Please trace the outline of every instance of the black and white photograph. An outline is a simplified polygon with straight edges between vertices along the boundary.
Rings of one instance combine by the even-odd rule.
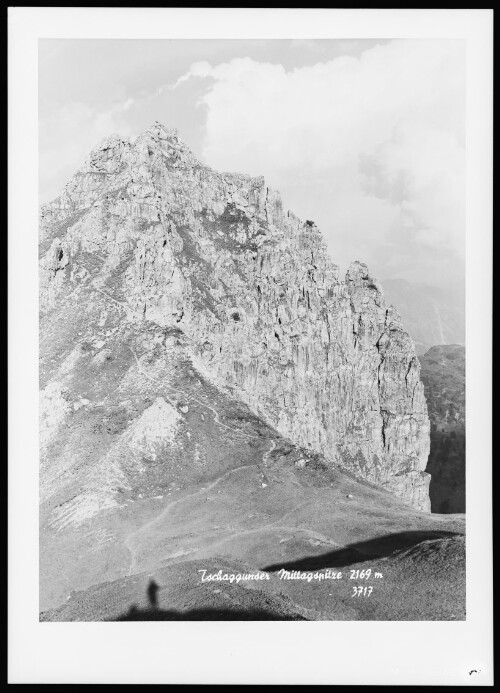
[[[21,524],[37,540],[29,577],[38,607],[31,627],[43,637],[56,628],[98,627],[103,649],[119,628],[124,638],[212,632],[227,640],[263,631],[272,643],[275,621],[307,649],[313,636],[295,621],[319,622],[329,640],[370,622],[370,640],[381,640],[389,627],[428,628],[440,640],[438,628],[476,627],[492,637],[477,598],[490,599],[491,429],[490,198],[484,198],[484,218],[474,218],[470,176],[489,195],[489,158],[478,163],[471,128],[474,94],[487,100],[492,86],[486,77],[481,92],[470,76],[476,38],[460,32],[468,11],[440,11],[459,22],[457,32],[384,33],[370,11],[355,11],[347,35],[340,10],[317,11],[340,22],[328,32],[264,36],[232,30],[239,17],[266,10],[227,10],[227,31],[170,32],[168,21],[186,27],[174,10],[154,10],[158,27],[147,37],[139,29],[149,10],[124,12],[124,35],[114,35],[103,20],[100,33],[41,31],[31,43],[35,67],[29,209],[38,213],[23,241],[33,269],[29,291],[32,358],[22,377],[31,391],[26,433],[17,425],[8,465],[24,465],[21,438],[30,438],[29,475],[38,498],[28,492],[29,513]],[[460,672],[428,670],[433,684],[492,685],[489,639],[481,661],[462,657]],[[487,47],[493,23],[490,11],[469,11]],[[76,26],[79,12],[98,19],[103,9],[61,8],[62,25]],[[18,247],[23,199],[15,197],[9,248]],[[357,674],[337,679],[333,662],[327,679],[304,676],[303,683],[358,683]],[[491,113],[487,109],[483,126],[473,131],[492,146]],[[469,575],[482,563],[484,594],[479,595]],[[44,682],[123,682],[118,670],[116,680],[42,678]],[[406,10],[385,11],[407,26]],[[55,8],[39,8],[33,17],[45,20]],[[466,540],[466,524],[485,544]],[[181,683],[192,683],[187,657]],[[10,350],[22,350],[21,337],[11,338]],[[380,34],[365,32],[371,15]],[[10,162],[18,139],[9,133]],[[137,17],[138,37],[126,32]],[[23,14],[11,10],[11,27]],[[472,638],[461,636],[465,654]],[[23,77],[10,77],[12,91]],[[393,660],[386,674],[400,671]],[[293,18],[294,9],[276,15]]]

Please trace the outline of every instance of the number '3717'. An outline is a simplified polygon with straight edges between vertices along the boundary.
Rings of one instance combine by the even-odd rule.
[[[352,588],[353,590],[352,597],[361,597],[359,596],[369,597],[371,594],[373,590],[373,586],[353,586]]]

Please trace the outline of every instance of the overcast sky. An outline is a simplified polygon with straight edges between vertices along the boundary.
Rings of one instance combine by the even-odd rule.
[[[399,278],[463,290],[465,187],[465,50],[463,41],[438,40],[293,40],[239,41],[217,40],[41,40],[39,56],[39,161],[41,202],[53,199],[95,145],[112,132],[135,137],[157,120],[176,129],[200,160],[218,170],[264,175],[269,185],[281,192],[285,207],[304,219],[313,219],[324,232],[333,260],[343,267],[355,258],[364,261],[379,279]]]

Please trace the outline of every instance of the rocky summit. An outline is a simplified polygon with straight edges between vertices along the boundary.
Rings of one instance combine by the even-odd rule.
[[[430,515],[428,460],[430,426],[415,348],[394,307],[386,305],[381,287],[361,262],[353,262],[344,277],[329,257],[318,227],[283,210],[279,195],[267,187],[262,177],[217,172],[197,160],[175,132],[157,123],[133,141],[113,135],[94,150],[57,199],[42,208],[40,235],[40,401],[41,605],[44,610],[61,604],[74,590],[126,579],[149,570],[224,556],[227,563],[262,568],[361,541],[360,555],[371,556],[369,538],[395,530],[411,539],[391,546],[407,549],[420,540],[444,541],[443,529],[464,533],[458,517],[439,520]],[[350,609],[317,613],[310,604],[300,618],[344,618]],[[275,613],[291,613],[288,607],[275,603]]]
[[[198,162],[174,132],[157,124],[132,142],[115,136],[100,145],[66,187],[60,197],[42,210],[42,312],[49,322],[63,300],[71,299],[81,311],[98,302],[103,304],[89,347],[96,352],[94,358],[104,364],[111,339],[110,316],[119,311],[119,325],[156,325],[159,343],[172,328],[183,332],[198,368],[213,382],[230,388],[252,411],[293,442],[325,456],[327,460],[391,491],[416,508],[429,511],[427,463],[430,429],[419,366],[412,342],[393,307],[386,305],[381,287],[361,262],[354,262],[343,278],[328,256],[320,230],[310,221],[303,222],[283,210],[280,196],[268,188],[262,178],[216,172]],[[45,392],[49,398],[64,398],[50,375]],[[82,351],[77,343],[69,359],[76,362]],[[147,353],[154,353],[154,339]]]

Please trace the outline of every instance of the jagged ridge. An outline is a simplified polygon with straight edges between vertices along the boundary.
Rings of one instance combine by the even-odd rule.
[[[157,123],[133,142],[114,135],[97,147],[57,200],[41,209],[41,306],[43,314],[51,316],[64,296],[77,295],[84,283],[122,308],[122,319],[133,325],[154,323],[163,328],[177,327],[188,337],[194,363],[210,380],[228,387],[259,416],[300,446],[322,453],[328,460],[386,488],[418,509],[429,511],[429,476],[424,472],[429,451],[429,422],[415,349],[394,308],[386,305],[381,288],[362,263],[354,262],[343,279],[328,256],[322,234],[312,222],[303,223],[290,212],[284,213],[279,195],[266,186],[263,178],[231,173],[218,173],[198,161],[173,131]]]

